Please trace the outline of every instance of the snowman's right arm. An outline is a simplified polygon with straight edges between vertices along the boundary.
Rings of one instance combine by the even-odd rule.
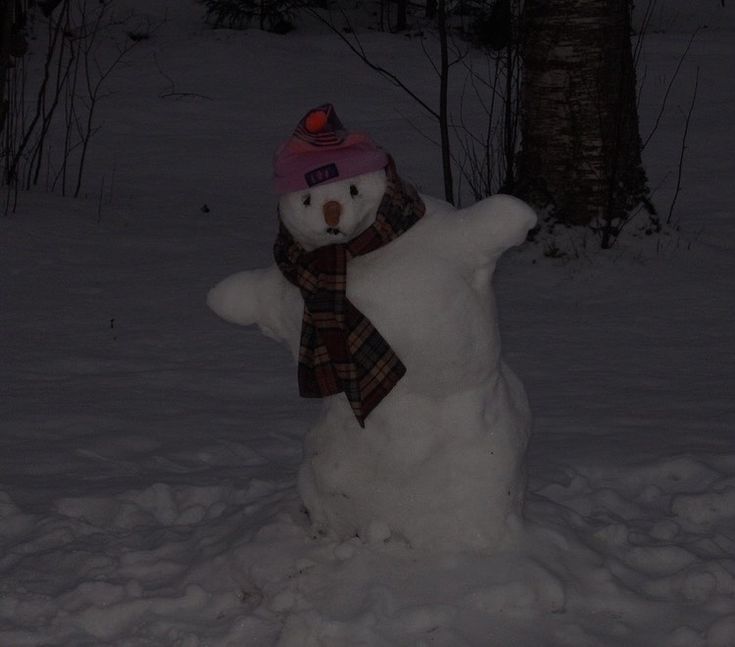
[[[286,342],[294,354],[298,352],[303,306],[303,301],[297,288],[287,281],[276,265],[267,268],[240,272],[227,277],[210,290],[207,296],[207,305],[219,316],[229,322],[244,325],[257,324],[264,334],[277,340]]]

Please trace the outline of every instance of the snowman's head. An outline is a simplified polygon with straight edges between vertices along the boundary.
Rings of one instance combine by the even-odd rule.
[[[327,245],[347,242],[362,232],[374,222],[387,183],[385,170],[389,162],[388,156],[367,134],[347,131],[338,118],[331,104],[325,104],[308,112],[299,123],[291,138],[279,146],[274,159],[274,181],[276,192],[280,195],[279,206],[281,220],[294,238],[308,251]]]
[[[387,180],[385,170],[381,169],[343,180],[288,193],[281,196],[279,200],[279,209],[281,220],[294,238],[308,251],[327,245],[348,242],[369,227],[375,220],[378,208],[385,193]]]

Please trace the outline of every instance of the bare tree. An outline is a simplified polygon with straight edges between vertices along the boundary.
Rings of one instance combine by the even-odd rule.
[[[105,87],[111,75],[131,50],[155,28],[144,24],[144,31],[131,31],[134,15],[120,16],[115,14],[115,0],[47,0],[36,5],[44,17],[36,16],[38,35],[36,46],[43,62],[37,71],[27,72],[21,62],[13,67],[12,84],[2,84],[11,89],[9,117],[2,141],[3,183],[16,189],[27,189],[39,183],[42,171],[46,172],[51,187],[60,186],[63,195],[69,190],[75,197],[80,195],[91,139],[99,128],[95,122],[97,104],[106,94]],[[49,139],[58,147],[52,156]],[[26,96],[35,96],[32,103],[26,103]],[[5,7],[6,0],[0,0],[0,7]],[[13,0],[18,7],[21,0]]]
[[[438,108],[434,107],[431,101],[425,100],[395,73],[374,61],[365,49],[359,36],[352,27],[346,14],[342,11],[340,15],[346,27],[339,27],[333,18],[323,16],[321,12],[310,7],[310,13],[325,25],[356,55],[370,68],[407,94],[432,117],[436,120],[439,130],[445,193],[445,199],[453,203],[455,199],[453,183],[448,101],[449,83],[449,68],[458,60],[450,61],[446,0],[437,0],[437,15],[440,50],[440,64],[434,66],[439,76]]]
[[[16,60],[23,56],[27,50],[27,43],[25,35],[25,30],[27,15],[27,0],[0,0],[0,134],[4,129],[9,109],[9,103],[7,95],[7,88],[9,73],[16,65]]]
[[[440,80],[439,91],[439,123],[441,144],[445,199],[450,202],[454,202],[454,193],[449,126],[448,94],[449,88],[449,66],[448,33],[446,0],[438,0],[438,9],[437,19],[440,47],[440,55],[439,76]]]

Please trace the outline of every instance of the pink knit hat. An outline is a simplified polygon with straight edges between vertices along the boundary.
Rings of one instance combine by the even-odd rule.
[[[331,104],[325,104],[309,111],[299,123],[292,136],[278,148],[274,157],[274,186],[277,193],[283,194],[301,190],[317,185],[341,180],[381,169],[387,166],[389,157],[368,135],[361,133],[349,133],[342,125]]]

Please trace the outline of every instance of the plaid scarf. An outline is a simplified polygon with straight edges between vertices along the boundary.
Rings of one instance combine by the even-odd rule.
[[[322,397],[344,392],[361,427],[368,415],[391,390],[406,371],[405,367],[370,321],[346,298],[347,263],[354,257],[371,252],[400,236],[424,215],[425,207],[415,188],[400,181],[392,161],[387,168],[387,188],[378,210],[375,222],[366,230],[348,243],[328,245],[307,253],[281,222],[274,248],[275,260],[285,277],[300,289],[304,302],[298,374],[299,391],[302,397]]]

